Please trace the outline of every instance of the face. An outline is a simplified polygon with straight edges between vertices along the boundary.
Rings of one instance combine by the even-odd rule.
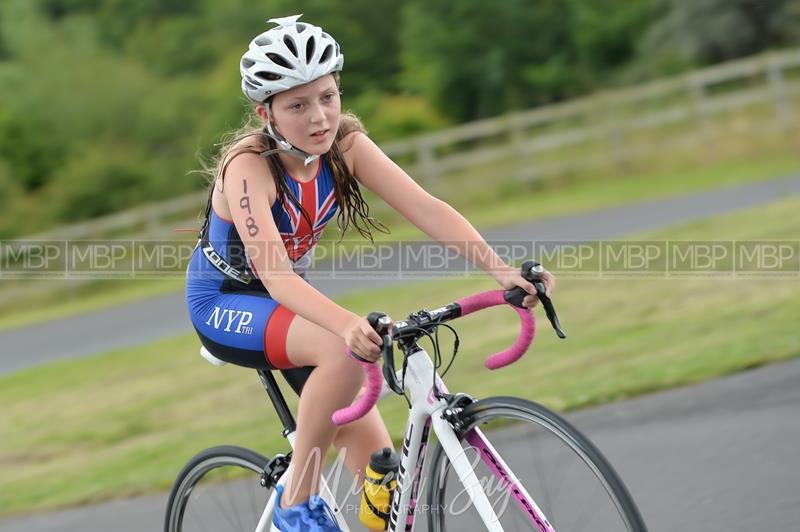
[[[271,109],[267,110],[263,105],[259,105],[258,112],[264,121],[271,113],[274,128],[294,146],[310,154],[321,155],[329,151],[338,129],[341,111],[339,92],[334,76],[330,74],[311,82],[277,94],[272,99]]]

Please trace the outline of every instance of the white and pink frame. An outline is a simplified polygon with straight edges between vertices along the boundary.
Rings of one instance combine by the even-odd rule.
[[[429,354],[422,348],[408,357],[404,385],[411,405],[403,444],[398,484],[391,504],[389,532],[413,531],[418,492],[431,428],[435,434],[463,486],[464,490],[488,531],[499,532],[503,529],[495,512],[454,429],[443,415],[448,406],[446,400],[434,397],[432,386],[434,378],[441,393],[447,391],[434,366]],[[532,529],[541,532],[556,532],[545,515],[480,429],[472,428],[463,436],[467,443],[473,448],[514,502],[530,520]],[[379,365],[361,362],[368,376],[366,388],[355,404],[334,413],[333,420],[337,425],[348,423],[364,415],[382,398],[394,394],[383,378]],[[486,368],[495,369],[511,364],[522,356],[530,345],[535,334],[535,319],[530,311],[509,305],[518,312],[521,320],[520,335],[511,347],[487,358]],[[478,294],[458,301],[462,316],[492,306],[507,305],[501,290]],[[340,528],[349,532],[349,527],[341,515],[341,509],[322,477],[320,494],[338,517]],[[271,530],[271,518],[275,503],[274,490],[255,532]],[[289,443],[294,446],[294,432],[287,435]],[[288,475],[284,475],[278,484],[284,484]]]

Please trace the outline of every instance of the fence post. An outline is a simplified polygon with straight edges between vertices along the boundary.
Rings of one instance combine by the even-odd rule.
[[[774,100],[775,110],[778,116],[778,120],[782,122],[784,131],[788,133],[792,130],[793,126],[792,116],[792,107],[787,97],[784,82],[783,70],[777,60],[773,58],[768,60],[767,71],[768,80]]]
[[[695,72],[688,76],[689,87],[693,103],[693,113],[695,117],[702,136],[707,142],[711,142],[713,138],[712,124],[708,115],[708,105],[705,85],[705,81],[699,72]]]
[[[518,181],[525,182],[533,181],[536,177],[535,160],[530,160],[535,155],[528,149],[524,133],[522,113],[517,112],[513,114],[509,115],[508,125],[509,133],[509,142],[513,148],[513,157],[517,164],[513,178]]]
[[[419,166],[424,176],[430,183],[435,185],[439,180],[439,173],[433,145],[430,141],[428,135],[424,135],[418,138],[417,147],[417,154]]]
[[[628,162],[627,154],[625,144],[625,133],[621,116],[621,109],[619,104],[614,103],[612,99],[602,95],[596,102],[598,116],[603,116],[605,123],[606,139],[609,144],[612,158],[615,165],[619,168],[625,167]]]

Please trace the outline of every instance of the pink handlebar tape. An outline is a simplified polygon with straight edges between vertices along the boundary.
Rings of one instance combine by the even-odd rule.
[[[344,425],[365,416],[377,402],[379,398],[383,382],[383,376],[378,363],[368,363],[354,358],[365,370],[367,378],[366,391],[353,405],[336,411],[331,417],[335,425]],[[520,334],[511,347],[489,356],[485,362],[485,366],[491,370],[497,369],[511,364],[517,360],[526,352],[533,340],[536,328],[534,314],[527,309],[522,309],[509,305],[516,311],[520,318],[521,323]],[[489,307],[507,304],[502,290],[482,292],[462,299],[456,302],[461,308],[461,317]],[[345,352],[348,356],[352,356],[349,349],[345,348]]]
[[[485,362],[485,366],[491,370],[497,369],[508,365],[519,359],[528,349],[535,335],[535,319],[532,312],[527,309],[522,309],[509,304],[518,314],[521,321],[520,334],[511,347],[489,356]],[[456,302],[462,309],[461,315],[464,316],[489,307],[506,304],[503,290],[493,290],[466,297]]]
[[[363,368],[367,376],[366,389],[365,393],[354,403],[350,406],[336,411],[332,416],[333,423],[338,426],[347,424],[356,420],[366,415],[377,402],[379,398],[382,387],[383,379],[379,363],[370,363],[359,360],[353,357]],[[345,355],[351,356],[349,349],[345,346]]]

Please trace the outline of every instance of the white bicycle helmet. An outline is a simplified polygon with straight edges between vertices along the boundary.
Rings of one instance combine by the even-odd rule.
[[[250,43],[248,51],[241,57],[240,66],[243,93],[253,102],[262,103],[269,97],[281,92],[312,81],[330,73],[341,71],[344,59],[337,42],[319,27],[309,24],[296,22],[303,15],[296,15],[268,20],[278,25],[255,37]]]

